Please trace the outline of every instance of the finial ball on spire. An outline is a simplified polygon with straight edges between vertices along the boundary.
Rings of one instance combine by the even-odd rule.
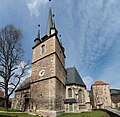
[[[37,26],[40,27],[40,24]]]

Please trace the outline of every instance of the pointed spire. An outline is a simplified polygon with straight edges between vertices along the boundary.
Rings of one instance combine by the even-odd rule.
[[[49,36],[50,36],[50,30],[53,26],[52,13],[51,6],[49,10],[47,25],[46,30],[46,35]]]
[[[38,26],[38,37],[36,37],[40,39],[40,23]]]
[[[40,37],[40,23],[38,26],[38,34],[34,41],[34,45],[36,45],[40,43],[41,42]]]
[[[61,35],[59,35],[59,38],[61,46],[62,46],[62,42]]]
[[[53,28],[55,28],[55,21],[53,19]]]

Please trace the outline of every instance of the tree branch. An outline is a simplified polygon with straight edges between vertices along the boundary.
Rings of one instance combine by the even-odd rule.
[[[0,88],[1,86],[4,90],[5,88],[5,83],[4,82],[0,82]]]
[[[18,82],[17,83],[10,93],[7,95],[9,96],[14,92],[20,82],[20,78],[18,78]]]
[[[4,80],[4,85],[1,81],[0,86],[5,89],[5,96],[8,97],[10,96],[17,87],[20,82],[21,78],[26,75],[27,65],[24,65],[22,69],[22,67],[18,69],[18,65],[22,60],[23,50],[21,44],[21,42],[22,34],[20,30],[16,28],[12,25],[6,25],[4,28],[0,29],[0,78],[1,76]],[[12,80],[10,79],[14,78],[18,80],[17,81],[11,82]],[[10,89],[11,91],[8,95],[8,91]],[[18,70],[20,70],[19,72],[18,74]],[[7,104],[7,101],[6,102]]]

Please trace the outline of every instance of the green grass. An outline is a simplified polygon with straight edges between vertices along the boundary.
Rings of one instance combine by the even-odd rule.
[[[0,117],[39,117],[37,116],[29,115],[25,113],[11,113],[7,112],[9,113],[0,113]]]
[[[2,107],[0,107],[0,110],[3,111],[5,109]]]
[[[60,116],[57,117],[111,117],[105,112],[96,110],[96,111],[89,112],[77,113],[72,113],[64,114]]]
[[[67,113],[57,117],[110,117],[107,113],[99,110],[95,110],[97,111],[88,112],[80,113]],[[3,113],[0,113],[0,117],[39,117],[37,116],[29,115],[25,113],[12,113],[7,112]]]
[[[16,110],[14,110],[10,108],[9,107],[8,111],[5,112],[20,112],[22,111]],[[5,111],[3,107],[0,107],[0,111]]]
[[[3,107],[0,107],[0,111],[4,111],[4,112],[2,112],[0,113],[0,117],[38,117],[38,116],[29,115],[27,113],[17,113],[18,112],[21,112],[17,110],[13,110],[13,109],[9,108],[9,110],[8,111],[4,111],[4,108]],[[14,113],[15,111],[16,113]],[[10,113],[9,113],[10,112]],[[13,113],[12,112],[13,112]]]

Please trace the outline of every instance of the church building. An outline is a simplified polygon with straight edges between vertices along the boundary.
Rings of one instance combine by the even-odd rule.
[[[87,111],[91,109],[89,94],[87,90],[86,91],[86,86],[75,67],[67,68],[66,70],[65,63],[65,50],[60,41],[58,37],[58,32],[55,26],[55,22],[53,20],[51,7],[49,10],[46,32],[45,36],[41,38],[40,35],[40,29],[38,29],[38,35],[36,39],[35,37],[33,49],[32,64],[32,73],[31,77],[27,78],[23,82],[17,89],[15,92],[15,97],[14,99],[12,108],[23,111],[26,111],[39,114],[45,116],[55,117],[56,116],[66,112],[68,113],[71,112],[78,112]]]

